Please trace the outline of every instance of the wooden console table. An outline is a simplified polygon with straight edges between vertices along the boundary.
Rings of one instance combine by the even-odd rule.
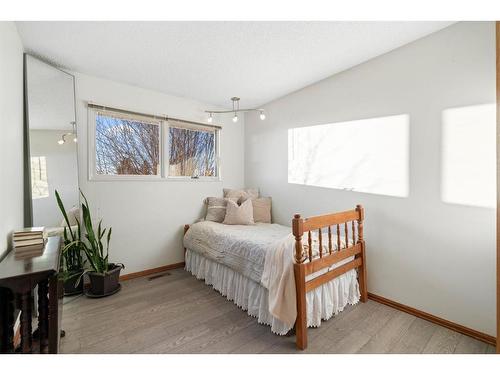
[[[14,353],[14,317],[15,305],[21,312],[20,328],[21,338],[20,352],[25,353],[33,353],[32,307],[33,303],[32,293],[35,287],[38,286],[38,332],[40,353],[58,353],[60,329],[60,322],[62,315],[62,309],[58,299],[61,294],[61,288],[57,275],[59,267],[61,241],[60,237],[49,237],[46,244],[42,255],[27,259],[16,259],[13,249],[0,263],[0,353]]]

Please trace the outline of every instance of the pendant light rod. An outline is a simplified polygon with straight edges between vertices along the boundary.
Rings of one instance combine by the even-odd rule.
[[[247,109],[229,110],[222,111],[208,110],[203,111],[206,113],[217,114],[221,114],[239,112],[244,112],[259,111],[261,112],[265,110],[263,109],[259,109],[257,108],[253,109],[249,108],[251,109]]]
[[[239,108],[239,104],[240,98],[238,97],[233,97],[231,98],[232,104],[232,110],[205,110],[204,112],[210,114],[225,114],[229,113],[250,112],[255,111],[263,113],[265,109],[261,108],[247,108],[241,109]]]

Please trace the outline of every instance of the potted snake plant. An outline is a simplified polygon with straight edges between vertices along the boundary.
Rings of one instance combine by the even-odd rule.
[[[120,272],[125,266],[120,263],[111,263],[108,261],[109,247],[112,232],[112,228],[102,228],[102,218],[98,223],[97,230],[95,230],[88,201],[84,194],[80,191],[83,201],[81,204],[83,220],[81,226],[84,231],[84,235],[65,246],[65,251],[71,246],[80,246],[87,260],[88,269],[80,275],[80,280],[84,275],[88,276],[90,283],[90,288],[84,293],[90,297],[102,297],[116,293],[120,289],[119,278]]]
[[[80,294],[83,292],[83,283],[82,276],[84,272],[85,262],[83,258],[83,248],[79,240],[81,239],[81,227],[77,217],[74,218],[77,224],[76,229],[71,225],[63,203],[57,190],[56,189],[55,194],[58,206],[64,218],[65,224],[63,232],[63,249],[62,253],[60,271],[59,275],[63,282],[65,296]]]
[[[98,222],[97,233],[94,229],[88,202],[84,194],[81,192],[84,201],[82,204],[83,225],[85,229],[85,235],[86,241],[83,241],[83,249],[90,267],[90,270],[87,271],[90,281],[90,287],[87,295],[93,297],[101,297],[113,294],[120,289],[119,279],[120,271],[124,268],[123,264],[115,263],[109,263],[108,259],[109,251],[109,245],[112,232],[112,228],[107,229],[102,227],[102,219]],[[106,238],[106,247],[103,243],[104,238]]]

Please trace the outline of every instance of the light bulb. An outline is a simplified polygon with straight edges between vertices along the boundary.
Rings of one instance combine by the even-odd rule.
[[[260,114],[260,118],[261,120],[265,120],[266,117],[263,111],[261,111]]]
[[[232,120],[234,120],[232,121],[236,123],[238,121],[238,117],[236,113],[235,114]]]
[[[73,140],[73,142],[77,143],[77,137],[74,137]]]
[[[208,123],[212,123],[213,120],[212,113],[210,113],[208,119],[207,117],[207,121]]]
[[[66,142],[62,139],[60,139],[60,141],[59,139],[57,143],[60,145],[64,144]]]

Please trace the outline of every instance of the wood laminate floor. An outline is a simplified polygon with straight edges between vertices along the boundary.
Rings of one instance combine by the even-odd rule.
[[[303,352],[295,350],[295,336],[278,336],[272,333],[269,327],[258,324],[256,319],[251,317],[213,289],[183,270],[170,270],[166,276],[151,279],[143,278],[122,282],[122,289],[118,294],[101,299],[90,299],[82,296],[64,299],[63,326],[67,334],[61,341],[61,353],[494,353],[492,346],[418,318],[372,301],[348,307],[342,313],[323,323],[320,328],[309,329],[309,348]]]

